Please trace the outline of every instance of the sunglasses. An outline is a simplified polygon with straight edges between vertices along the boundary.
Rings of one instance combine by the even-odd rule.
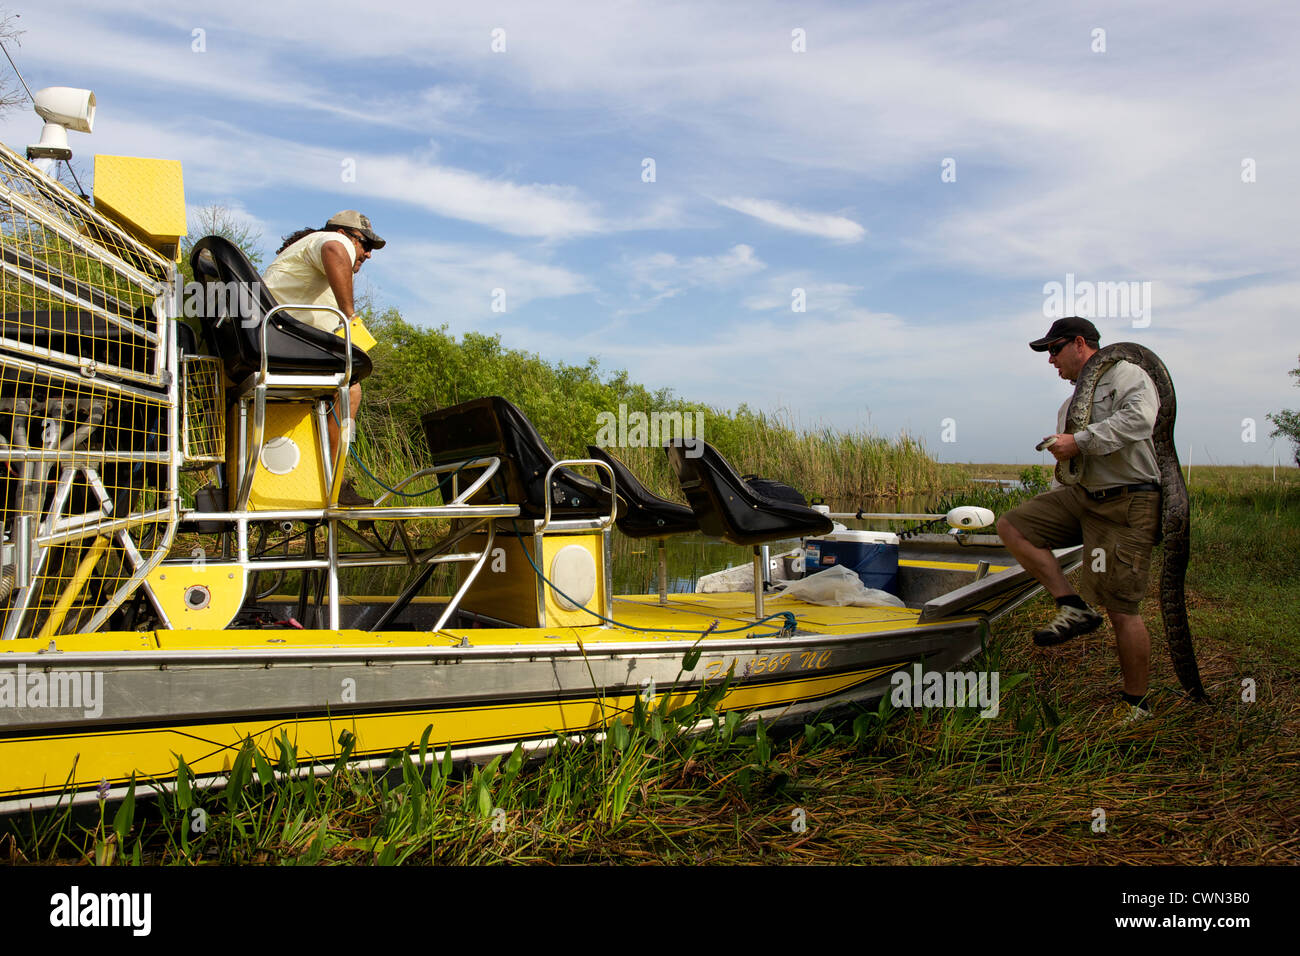
[[[1051,356],[1055,357],[1065,348],[1073,343],[1074,339],[1065,339],[1049,345],[1047,350]]]
[[[374,247],[373,243],[368,239],[362,235],[355,232],[351,234],[354,239],[361,244],[363,250],[368,253],[373,251]]]

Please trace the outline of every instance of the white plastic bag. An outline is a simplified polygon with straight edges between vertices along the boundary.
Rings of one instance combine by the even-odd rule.
[[[866,587],[856,573],[843,566],[834,566],[802,579],[790,582],[784,586],[781,594],[809,603],[827,606],[853,606],[866,607],[881,606],[904,607],[904,601],[885,591]]]

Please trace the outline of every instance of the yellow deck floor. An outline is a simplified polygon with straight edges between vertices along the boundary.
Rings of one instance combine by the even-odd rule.
[[[719,627],[705,640],[721,640],[781,629],[780,618],[754,625],[753,596],[747,593],[670,594],[668,606],[659,606],[657,595],[616,596],[613,618],[628,627],[600,627],[594,617],[592,627],[494,628],[449,629],[441,631],[382,631],[303,629],[178,630],[145,632],[114,632],[56,637],[57,648],[63,652],[220,648],[358,647],[454,646],[466,637],[473,646],[576,642],[588,644],[606,642],[695,640],[716,619]],[[844,634],[882,632],[915,625],[919,611],[907,608],[883,607],[873,608],[816,606],[790,599],[766,599],[765,613],[793,612],[800,630],[826,634]],[[21,639],[6,643],[2,652],[31,653],[49,646],[47,641]],[[631,628],[664,628],[675,633],[637,631]]]

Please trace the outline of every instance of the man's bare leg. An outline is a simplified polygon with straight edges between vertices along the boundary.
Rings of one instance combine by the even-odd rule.
[[[1140,697],[1145,695],[1148,689],[1150,658],[1150,636],[1141,614],[1124,614],[1107,609],[1116,637],[1116,645],[1123,678],[1124,693]]]
[[[340,429],[338,420],[343,418],[342,411],[336,407],[327,417],[327,428],[331,460],[337,457],[340,440]],[[354,422],[352,434],[355,438],[355,425],[361,400],[361,388],[360,384],[353,384],[349,393],[349,417]]]
[[[996,527],[1003,543],[1021,565],[1055,598],[1062,598],[1076,593],[1067,580],[1051,550],[1034,545],[1011,523],[1004,517],[998,520]]]

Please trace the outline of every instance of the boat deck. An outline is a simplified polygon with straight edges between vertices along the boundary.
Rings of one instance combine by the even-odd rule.
[[[626,627],[600,627],[594,618],[592,627],[499,628],[493,627],[450,628],[439,631],[393,630],[262,628],[214,630],[167,630],[58,636],[56,650],[66,653],[242,648],[288,649],[294,647],[436,647],[570,643],[585,644],[695,640],[716,620],[719,626],[704,639],[715,640],[774,635],[784,623],[778,618],[755,625],[752,594],[744,593],[670,594],[668,606],[660,605],[658,595],[615,596],[615,620]],[[916,626],[918,609],[891,607],[833,607],[816,605],[770,595],[765,601],[767,614],[794,613],[799,634],[860,634]],[[46,650],[49,642],[29,639],[7,642],[4,651],[20,654]],[[440,607],[446,599],[431,598],[417,602],[431,610]],[[344,602],[354,606],[368,602],[362,598]]]

